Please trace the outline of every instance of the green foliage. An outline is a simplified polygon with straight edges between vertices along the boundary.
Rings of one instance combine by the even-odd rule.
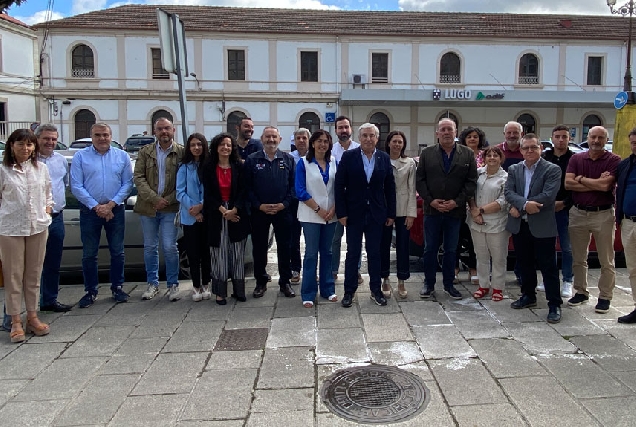
[[[5,13],[6,13],[7,8],[8,10],[12,5],[18,6],[23,3],[27,1],[25,0],[0,0],[0,12]]]

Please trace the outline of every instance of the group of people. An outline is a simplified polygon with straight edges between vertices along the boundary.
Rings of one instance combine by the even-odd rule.
[[[202,133],[191,134],[183,147],[174,141],[175,127],[165,117],[154,122],[155,143],[142,147],[133,168],[129,154],[111,147],[111,128],[102,122],[91,126],[92,145],[75,153],[71,163],[54,151],[58,132],[54,125],[41,125],[34,133],[25,129],[15,130],[8,139],[0,174],[0,256],[5,286],[5,314],[3,323],[13,343],[24,341],[26,332],[45,336],[51,329],[37,317],[38,297],[41,311],[65,312],[73,307],[57,301],[64,234],[63,214],[66,185],[79,201],[85,294],[78,303],[80,308],[92,306],[98,295],[98,248],[104,228],[110,253],[111,292],[115,302],[126,302],[130,296],[123,290],[124,268],[125,205],[134,185],[138,191],[134,207],[143,228],[147,288],[141,299],[148,300],[159,294],[159,243],[163,249],[169,300],[180,300],[179,281],[178,227],[182,227],[193,285],[192,300],[199,301],[216,296],[216,304],[227,305],[227,283],[231,279],[233,299],[246,301],[244,255],[248,234],[252,236],[255,280],[254,298],[263,297],[271,278],[266,272],[270,225],[276,238],[280,290],[287,298],[297,295],[291,285],[301,282],[302,306],[312,308],[317,295],[335,303],[341,239],[346,228],[347,249],[342,307],[351,307],[361,280],[360,269],[363,237],[366,245],[371,301],[385,306],[393,291],[390,279],[390,248],[395,234],[398,297],[408,297],[404,282],[409,279],[409,231],[416,217],[416,190],[423,200],[425,245],[424,253],[425,281],[419,296],[425,300],[434,296],[439,248],[443,245],[442,275],[444,292],[456,300],[463,296],[456,288],[458,251],[469,251],[471,281],[479,286],[473,297],[503,300],[509,236],[513,238],[522,296],[510,305],[517,310],[536,306],[536,290],[545,291],[549,309],[547,322],[560,322],[563,296],[572,307],[587,302],[587,259],[590,236],[594,237],[601,267],[597,313],[608,313],[615,283],[614,246],[615,224],[620,226],[632,291],[636,295],[636,128],[629,135],[633,155],[624,160],[605,150],[608,132],[600,125],[588,131],[589,151],[575,154],[568,149],[569,129],[561,124],[552,131],[553,148],[543,153],[538,136],[524,133],[519,122],[508,122],[504,128],[505,142],[489,147],[481,130],[467,127],[456,143],[457,129],[452,119],[441,119],[436,128],[437,144],[424,148],[417,163],[405,155],[408,140],[403,132],[393,130],[378,148],[379,129],[369,122],[358,127],[358,142],[353,141],[351,121],[344,115],[336,118],[336,144],[326,130],[298,129],[294,134],[296,150],[289,155],[279,149],[281,137],[277,127],[265,126],[260,140],[252,138],[254,128],[251,119],[242,119],[237,138],[227,132],[215,136],[209,144]],[[558,235],[561,249],[563,284],[559,279],[555,246]],[[636,323],[636,310],[618,319],[622,323]],[[26,328],[21,325],[22,298],[27,309]],[[306,242],[301,265],[300,245],[301,230]],[[538,285],[535,262],[544,282]]]

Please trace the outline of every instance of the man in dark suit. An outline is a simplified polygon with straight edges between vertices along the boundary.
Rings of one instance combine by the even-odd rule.
[[[461,224],[465,219],[467,201],[475,195],[477,177],[476,161],[472,149],[454,142],[457,133],[455,121],[446,118],[438,123],[436,134],[439,143],[424,149],[421,154],[416,174],[416,189],[423,200],[424,216],[425,247],[424,252],[425,282],[420,294],[421,298],[427,299],[433,297],[437,270],[437,257],[440,244],[440,236],[443,235],[444,245],[444,255],[442,267],[444,290],[452,299],[461,299],[462,295],[453,285],[455,274],[456,252]]]
[[[516,257],[520,266],[522,296],[510,306],[515,309],[536,307],[536,296],[537,276],[535,268],[535,259],[542,274],[549,308],[547,320],[550,324],[560,322],[562,301],[555,252],[556,237],[558,233],[555,215],[555,203],[561,180],[561,171],[560,167],[541,158],[541,145],[536,135],[529,133],[522,138],[521,149],[525,161],[509,166],[505,193],[506,201],[511,204],[506,229],[512,233]]]
[[[341,224],[346,227],[347,250],[345,266],[344,296],[342,302],[342,307],[351,307],[358,284],[358,262],[361,252],[363,234],[365,238],[370,280],[371,300],[380,305],[386,305],[387,302],[381,290],[380,249],[383,225],[392,226],[396,213],[396,192],[392,166],[388,154],[382,151],[376,150],[379,134],[378,128],[369,122],[359,127],[359,148],[347,151],[343,154],[336,173],[335,190],[336,214]]]

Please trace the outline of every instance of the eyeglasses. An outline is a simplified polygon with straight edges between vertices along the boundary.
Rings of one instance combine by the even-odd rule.
[[[523,151],[538,151],[542,148],[539,146],[522,146],[520,149]]]

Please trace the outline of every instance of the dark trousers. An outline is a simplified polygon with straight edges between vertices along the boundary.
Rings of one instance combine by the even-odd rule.
[[[555,249],[556,237],[540,238],[534,237],[531,233],[527,222],[522,219],[519,234],[513,234],[513,239],[517,263],[520,269],[521,287],[522,294],[528,296],[531,300],[536,300],[536,296],[537,276],[535,266],[535,260],[542,274],[549,307],[558,307],[562,305],[562,301],[560,293],[559,275],[556,263]]]
[[[443,283],[445,289],[453,286],[454,276],[454,270],[456,262],[456,252],[458,241],[459,231],[462,219],[444,214],[440,215],[425,215],[424,220],[425,243],[424,254],[424,262],[425,282],[428,288],[434,288],[436,281],[436,277],[438,262],[437,258],[440,244],[440,238],[443,238],[443,246],[444,254],[442,263]]]
[[[463,220],[460,226],[458,245],[456,253],[457,261],[455,266],[459,267],[459,261],[463,262],[470,269],[476,269],[477,263],[472,237],[468,224]]]
[[[49,233],[46,245],[46,251],[43,266],[40,289],[40,305],[52,305],[57,301],[60,277],[60,267],[62,256],[65,232],[62,212],[52,214],[52,221],[48,228]]]
[[[203,285],[210,283],[211,271],[210,248],[208,242],[208,237],[207,224],[204,222],[196,222],[192,225],[183,225],[186,254],[187,254],[191,277],[194,288],[199,288]]]
[[[410,278],[409,263],[409,247],[410,231],[406,229],[405,221],[407,217],[397,217],[393,226],[388,227],[386,226],[383,227],[381,247],[381,278],[387,278],[390,274],[390,250],[392,242],[393,230],[395,227],[396,239],[397,276],[399,280],[406,280]]]
[[[347,223],[346,232],[347,250],[345,262],[345,273],[344,290],[345,294],[352,294],[356,292],[358,285],[358,263],[360,259],[362,247],[362,238],[365,238],[368,266],[368,271],[370,278],[369,285],[372,293],[376,293],[381,291],[381,262],[380,249],[384,224],[380,224],[373,221],[369,209],[367,209],[365,215],[361,218],[348,218]]]
[[[297,213],[299,202],[298,200],[294,199],[289,207],[291,218],[291,235],[290,262],[292,271],[301,272],[301,261],[300,242],[302,231],[302,227],[297,218]]]
[[[267,276],[266,272],[269,232],[270,225],[273,225],[277,247],[278,270],[280,276],[279,285],[284,285],[288,283],[291,277],[290,256],[290,252],[291,230],[289,225],[291,218],[289,209],[285,209],[274,215],[268,215],[259,210],[252,210],[252,236],[254,267],[254,273],[258,287],[265,287],[267,283]]]

